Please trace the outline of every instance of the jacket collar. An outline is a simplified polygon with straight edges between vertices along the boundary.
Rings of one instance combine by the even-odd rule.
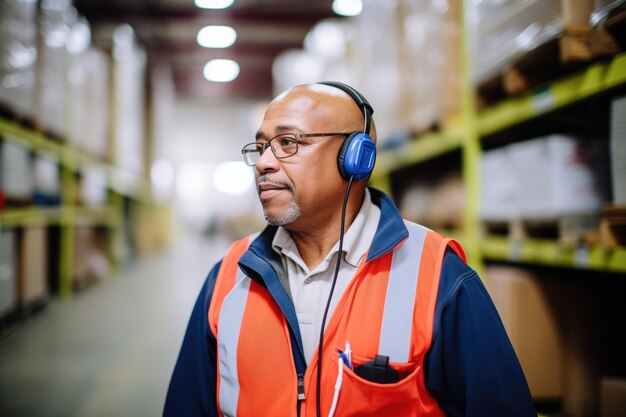
[[[368,253],[367,262],[384,255],[391,250],[408,237],[408,231],[400,214],[395,205],[387,195],[376,189],[369,187],[372,202],[380,208],[381,214],[377,229]],[[272,242],[277,230],[277,226],[267,226],[251,244],[248,250],[253,252],[256,256],[280,263],[280,257],[272,247]]]
[[[298,373],[303,373],[306,368],[306,363],[304,357],[300,332],[294,305],[282,284],[280,282],[276,268],[281,266],[280,256],[272,247],[272,242],[277,230],[277,226],[267,226],[251,243],[246,251],[239,260],[239,266],[246,275],[261,285],[267,288],[283,313],[291,329],[292,347],[295,364]],[[368,262],[386,254],[408,237],[408,231],[399,212],[390,198],[380,191],[369,187],[372,200],[381,210],[380,220],[374,237],[368,253]]]

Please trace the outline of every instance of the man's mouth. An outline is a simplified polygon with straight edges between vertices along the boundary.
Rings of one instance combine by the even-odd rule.
[[[270,198],[284,191],[290,191],[290,188],[286,185],[269,182],[259,182],[258,187],[259,196],[262,200]]]

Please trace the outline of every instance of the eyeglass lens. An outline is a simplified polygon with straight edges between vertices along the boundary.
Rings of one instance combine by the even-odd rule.
[[[252,143],[245,146],[242,152],[244,157],[245,162],[249,165],[255,165],[265,150],[270,147],[275,156],[280,159],[294,155],[297,151],[298,147],[298,143],[294,134],[285,134],[284,135],[280,135],[273,138],[266,144],[256,143]]]

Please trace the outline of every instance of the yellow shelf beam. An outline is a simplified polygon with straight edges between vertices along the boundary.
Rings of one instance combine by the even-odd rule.
[[[525,95],[508,99],[496,105],[481,111],[474,115],[478,136],[483,136],[500,131],[548,112],[585,99],[593,95],[626,83],[626,53],[621,53],[606,63],[594,63],[584,71],[561,79]],[[431,133],[421,136],[400,148],[380,152],[372,178],[376,181],[381,177],[401,168],[423,162],[460,148],[466,141],[471,122],[467,122],[453,130],[437,134]],[[468,104],[470,110],[475,108]]]
[[[97,158],[76,149],[70,145],[57,142],[40,133],[0,117],[0,136],[4,139],[15,143],[34,152],[46,153],[56,158],[63,169],[68,171],[67,175],[79,172],[83,167],[97,165],[106,166],[109,172],[109,186],[116,191],[128,197],[143,203],[150,203],[152,194],[149,182],[137,175],[106,163]],[[71,182],[62,182],[69,184]]]
[[[439,133],[438,135],[433,133],[422,136],[418,139],[411,142],[399,149],[390,150],[386,150],[379,153],[373,175],[374,178],[386,175],[401,168],[420,163],[460,148],[463,142],[463,134],[457,131]]]
[[[537,239],[515,240],[504,237],[491,236],[481,239],[481,249],[484,257],[490,260],[536,264],[540,265],[605,271],[610,272],[626,272],[626,247],[621,247],[610,249],[597,246],[573,248],[560,245],[557,241],[546,239]]]
[[[519,97],[511,98],[478,113],[478,131],[481,136],[492,134],[551,111],[588,98],[593,95],[626,83],[626,53],[617,54],[609,63],[596,63],[591,65],[584,71],[550,83],[547,87],[538,89]]]
[[[70,226],[99,226],[112,227],[115,223],[113,208],[109,206],[89,208],[85,207],[65,206],[57,207],[40,207],[10,208],[0,212],[0,227],[44,227],[53,225]]]

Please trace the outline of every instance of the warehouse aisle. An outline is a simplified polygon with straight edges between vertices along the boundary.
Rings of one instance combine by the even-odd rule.
[[[188,236],[179,239],[173,247],[142,262],[128,267],[122,276],[108,280],[78,293],[69,302],[57,301],[51,302],[45,311],[26,321],[0,340],[0,415],[8,417],[71,417],[160,416],[169,378],[195,298],[211,265],[226,249],[228,242],[221,239],[208,240]]]

